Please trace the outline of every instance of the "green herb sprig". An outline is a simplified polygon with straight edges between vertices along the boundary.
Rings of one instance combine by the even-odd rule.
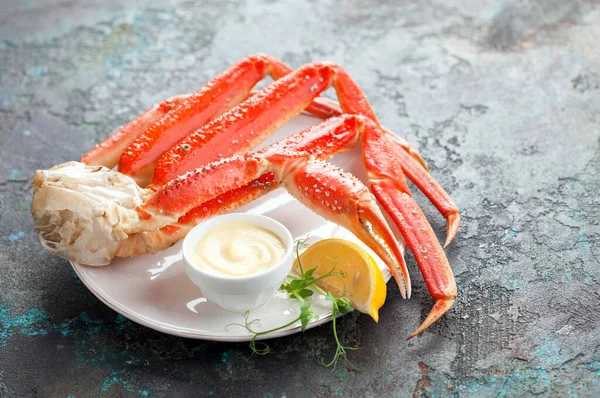
[[[353,311],[348,298],[344,297],[338,298],[318,287],[316,283],[326,278],[333,277],[343,278],[347,275],[340,271],[336,271],[335,261],[331,270],[318,277],[313,277],[316,267],[305,271],[300,259],[300,248],[306,247],[306,239],[296,241],[296,254],[300,276],[289,275],[285,283],[281,285],[279,290],[287,292],[290,298],[295,299],[300,303],[300,313],[298,317],[282,326],[265,331],[257,331],[252,328],[259,325],[259,319],[249,320],[250,311],[246,311],[243,315],[245,321],[243,325],[237,323],[253,335],[250,341],[250,348],[255,355],[267,355],[270,351],[269,345],[261,341],[256,341],[259,337],[288,327],[300,321],[302,333],[304,332],[309,322],[318,319],[318,315],[311,310],[311,302],[304,299],[312,296],[315,291],[325,296],[327,301],[332,302],[332,328],[337,350],[332,360],[328,363],[321,357],[318,361],[322,366],[335,368],[339,359],[343,359],[346,363],[351,365],[347,358],[347,351],[360,349],[357,347],[349,347],[342,344],[338,336],[336,320],[338,315]]]

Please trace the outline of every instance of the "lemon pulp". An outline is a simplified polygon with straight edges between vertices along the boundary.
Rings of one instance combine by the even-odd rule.
[[[363,313],[368,314],[377,322],[379,310],[386,300],[386,285],[382,274],[376,262],[368,253],[355,243],[336,238],[321,240],[307,248],[299,257],[300,262],[304,271],[316,268],[313,276],[318,277],[327,273],[333,269],[343,275],[334,275],[326,278],[316,283],[320,288],[331,293],[334,297],[347,297],[354,308]],[[300,269],[297,258],[293,265],[294,272],[300,273]]]

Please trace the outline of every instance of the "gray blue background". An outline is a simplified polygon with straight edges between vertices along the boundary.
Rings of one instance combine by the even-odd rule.
[[[600,6],[598,1],[356,1],[122,1],[3,0],[0,9],[0,397],[197,396],[301,397],[306,396],[462,396],[469,397],[556,396],[591,397],[600,395],[599,187],[600,183]],[[80,282],[65,261],[44,252],[38,244],[29,212],[33,171],[78,158],[94,144],[153,103],[174,94],[190,92],[248,53],[267,52],[296,67],[311,60],[330,59],[342,64],[360,84],[384,125],[408,139],[429,163],[432,173],[460,205],[463,225],[447,253],[456,275],[460,297],[453,310],[424,334],[408,343],[404,340],[424,318],[432,303],[410,255],[407,259],[415,282],[412,300],[402,300],[391,282],[379,325],[356,313],[342,318],[339,327],[344,343],[363,347],[349,357],[363,371],[321,368],[316,359],[334,354],[329,325],[273,342],[271,356],[251,358],[248,345],[192,341],[165,335],[134,324],[101,304]],[[441,238],[444,234],[444,221],[420,193],[414,193]]]

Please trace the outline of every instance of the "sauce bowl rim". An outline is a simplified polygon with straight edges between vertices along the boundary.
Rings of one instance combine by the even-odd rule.
[[[292,263],[291,258],[294,251],[294,243],[293,238],[289,230],[282,224],[278,221],[272,218],[261,214],[243,213],[231,213],[217,216],[216,216],[202,222],[190,230],[184,239],[182,246],[182,254],[187,271],[200,275],[209,282],[213,282],[217,285],[224,283],[241,284],[245,285],[252,282],[264,282],[272,274],[280,274],[281,268],[289,264],[289,268],[279,283],[288,275],[291,270]],[[280,238],[284,245],[285,249],[285,253],[281,260],[269,268],[249,275],[240,276],[221,274],[204,270],[194,264],[193,257],[193,250],[200,240],[214,227],[230,222],[237,222],[247,222],[259,227],[266,229]]]

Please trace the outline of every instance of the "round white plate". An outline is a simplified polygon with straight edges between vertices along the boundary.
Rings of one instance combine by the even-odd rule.
[[[191,338],[220,341],[249,341],[252,336],[245,328],[235,325],[245,323],[242,315],[225,311],[206,301],[201,292],[185,275],[180,242],[167,250],[151,255],[116,259],[107,267],[90,267],[72,263],[75,272],[92,293],[108,306],[135,322],[159,331],[174,335]],[[237,210],[239,212],[249,212],[267,215],[279,221],[289,229],[295,239],[309,235],[312,241],[332,237],[341,238],[356,242],[368,251],[376,259],[387,282],[390,278],[390,272],[382,261],[350,232],[326,220],[307,209],[284,190],[280,188]],[[299,315],[298,301],[289,299],[282,293],[278,294],[268,304],[250,313],[249,320],[259,319],[258,324],[253,324],[254,331],[268,330],[288,323]],[[330,161],[364,181],[366,177],[359,147],[342,154],[337,155]],[[321,120],[301,114],[273,134],[260,148],[316,123]],[[312,301],[312,309],[320,317],[308,324],[308,329],[331,320],[331,303],[314,294]],[[267,339],[288,335],[301,330],[299,324],[260,337]],[[404,248],[404,242],[397,233],[398,238]]]

